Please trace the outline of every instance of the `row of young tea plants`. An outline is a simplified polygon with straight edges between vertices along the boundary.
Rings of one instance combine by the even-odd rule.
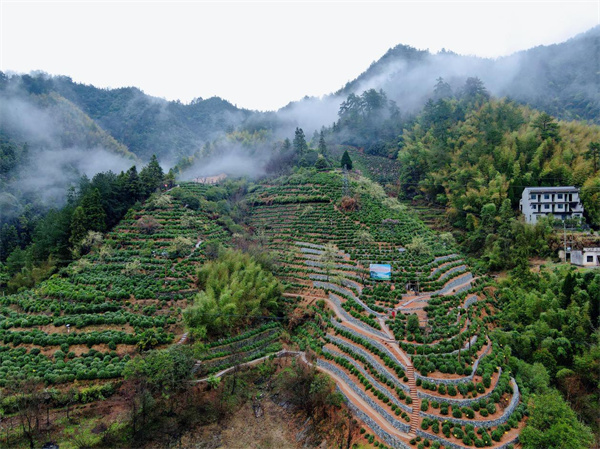
[[[509,373],[502,371],[504,351],[489,342],[487,325],[491,311],[481,289],[483,284],[473,279],[450,238],[437,235],[404,207],[388,197],[378,185],[351,174],[301,171],[296,174],[253,187],[249,195],[252,225],[268,239],[268,247],[279,254],[278,275],[289,283],[288,292],[304,303],[314,318],[299,328],[292,339],[300,349],[316,353],[318,367],[333,376],[349,394],[347,398],[364,413],[365,425],[383,421],[396,430],[390,434],[380,426],[372,427],[373,442],[381,447],[394,439],[430,447],[475,447],[510,445],[514,436],[511,429],[520,428],[525,409],[516,409],[519,397]],[[372,262],[392,265],[391,281],[375,281],[370,278],[369,267]],[[350,209],[343,199],[348,196],[356,200]]]
[[[27,373],[40,377],[49,384],[71,382],[75,380],[97,380],[120,377],[126,361],[138,352],[176,342],[183,332],[181,311],[196,294],[195,273],[206,258],[206,250],[228,242],[232,234],[217,222],[214,210],[202,209],[209,187],[196,184],[184,184],[168,192],[154,195],[140,208],[130,210],[118,226],[103,236],[94,236],[89,253],[45,281],[37,288],[0,298],[0,366],[4,382],[12,375]]]

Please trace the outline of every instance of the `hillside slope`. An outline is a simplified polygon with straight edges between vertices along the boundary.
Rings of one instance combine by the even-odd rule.
[[[395,100],[403,111],[413,111],[424,104],[430,96],[437,78],[442,77],[456,90],[461,87],[467,77],[479,77],[494,95],[501,97],[506,96],[561,118],[587,120],[598,123],[600,115],[600,76],[598,69],[600,62],[600,27],[596,27],[563,43],[537,47],[494,60],[462,55],[447,51],[433,54],[426,50],[420,50],[404,45],[399,45],[391,49],[356,78],[335,94],[344,97],[351,93],[360,93],[370,88],[383,89],[391,99]]]

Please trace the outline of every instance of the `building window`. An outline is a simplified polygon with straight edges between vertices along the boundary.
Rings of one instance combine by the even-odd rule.
[[[530,197],[531,200],[535,200],[537,199],[537,195],[535,194],[531,194]]]
[[[562,204],[558,204],[557,207],[559,209],[563,209],[564,207],[564,205]]]
[[[557,199],[561,199],[562,201],[563,197],[563,194],[558,194],[557,197]]]
[[[544,199],[550,199],[550,194],[544,194]]]
[[[537,205],[535,204],[534,204],[530,207],[533,209],[537,209]]]
[[[586,262],[589,263],[593,263],[594,259],[593,255],[589,255],[587,256],[586,257]]]
[[[550,205],[546,204],[544,206],[545,211],[546,210],[550,209]]]

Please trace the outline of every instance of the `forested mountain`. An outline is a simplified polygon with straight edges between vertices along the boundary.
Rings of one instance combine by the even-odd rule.
[[[242,110],[217,97],[185,104],[153,98],[135,88],[101,89],[46,75],[0,76],[0,412],[5,420],[3,439],[23,446],[68,430],[61,438],[72,441],[74,427],[91,435],[77,440],[77,447],[126,447],[154,439],[173,445],[200,422],[224,424],[227,415],[250,397],[255,418],[260,397],[291,405],[316,426],[330,426],[323,435],[337,446],[386,447],[503,448],[589,448],[600,433],[598,378],[600,374],[600,274],[556,263],[557,233],[550,218],[528,226],[518,214],[518,201],[524,186],[574,185],[580,188],[588,225],[600,229],[600,126],[596,123],[598,107],[597,28],[564,44],[534,49],[495,61],[397,46],[345,88],[324,99],[309,98],[268,114]],[[218,174],[256,178],[219,180],[215,186],[187,179]],[[423,209],[438,215],[444,232],[433,231],[419,216]],[[95,413],[103,420],[93,425],[68,418],[72,406],[80,418]],[[389,278],[378,277],[367,268],[372,263],[389,265]],[[107,415],[84,404],[109,398]],[[241,367],[262,360],[251,383]],[[578,222],[580,238],[592,239],[594,234]],[[275,354],[304,361],[289,366]],[[345,409],[341,394],[357,407]]]
[[[114,138],[143,160],[148,160],[153,153],[163,160],[175,160],[183,156],[187,156],[195,151],[205,142],[213,139],[223,130],[231,130],[242,122],[252,112],[239,109],[227,101],[215,97],[204,100],[199,98],[186,105],[150,96],[135,87],[128,87],[116,89],[102,89],[89,85],[76,83],[66,76],[50,77],[44,74],[10,77],[10,84],[20,85],[28,94],[41,95],[58,94],[72,102]]]
[[[396,101],[401,111],[413,111],[421,107],[430,96],[430,90],[437,78],[443,77],[453,89],[460,88],[467,77],[478,77],[483,81],[493,95],[500,97],[507,96],[519,102],[528,104],[560,118],[588,120],[598,123],[600,114],[600,27],[596,27],[565,42],[548,46],[540,46],[494,60],[462,55],[443,50],[436,54],[403,45],[399,45],[391,49],[364,72],[337,92],[336,96],[346,97],[349,93],[359,93],[371,88],[384,90],[390,99]]]

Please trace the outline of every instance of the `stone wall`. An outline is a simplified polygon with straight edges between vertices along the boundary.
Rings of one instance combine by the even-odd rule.
[[[410,389],[408,385],[402,383],[394,376],[368,352],[357,346],[346,341],[336,337],[332,335],[327,335],[327,339],[337,343],[338,344],[351,350],[361,356],[365,358],[373,367],[377,369],[389,379],[397,386],[401,388],[406,392],[410,392]],[[401,363],[394,359],[403,368],[406,372],[406,369]]]
[[[454,422],[456,424],[465,425],[470,424],[478,426],[493,427],[506,423],[518,405],[520,398],[519,390],[515,381],[511,377],[511,385],[513,388],[513,394],[509,406],[505,409],[503,414],[498,418],[491,420],[469,419],[464,419],[454,418],[450,416],[439,416],[422,412],[420,416],[436,419],[443,422],[444,421]]]
[[[443,273],[438,279],[440,281],[444,280],[456,273],[466,271],[467,268],[466,265],[461,265],[453,268]]]
[[[424,438],[429,438],[427,439],[438,441],[443,444],[446,449],[465,449],[465,446],[452,443],[445,439],[434,434],[430,434],[423,431],[421,429],[417,429],[416,434]],[[512,440],[504,443],[496,448],[494,449],[506,449],[509,445],[518,443],[518,436]]]
[[[369,313],[371,313],[377,316],[383,316],[385,315],[371,309],[370,307],[357,297],[353,291],[335,284],[329,282],[317,281],[313,281],[313,286],[316,288],[321,288],[325,290],[331,290],[343,295],[347,296],[351,298],[359,304]]]
[[[323,368],[328,371],[333,373],[345,382],[353,391],[358,396],[365,402],[375,411],[379,414],[392,426],[398,430],[406,433],[410,431],[410,426],[400,421],[400,418],[392,415],[374,400],[370,397],[367,394],[362,388],[357,386],[348,376],[345,372],[336,366],[324,361],[317,359],[317,366]]]
[[[472,295],[467,298],[464,304],[458,308],[468,309],[471,305],[475,304],[479,300],[478,296],[474,295]]]
[[[324,249],[325,247],[325,245],[311,243],[298,241],[293,242],[298,246],[311,248],[318,249]]]
[[[347,405],[353,413],[371,429],[375,435],[385,442],[385,444],[393,448],[400,449],[413,449],[413,448],[397,438],[391,435],[383,429],[365,413],[361,409],[356,406],[344,396]],[[343,393],[338,387],[338,391],[343,395]]]
[[[346,355],[342,353],[328,349],[329,348],[323,348],[323,351],[333,355],[344,359],[351,363],[374,387],[383,393],[387,395],[391,402],[405,411],[412,414],[412,407],[410,407],[396,398],[396,391],[390,392],[387,386],[383,386],[380,382],[371,376],[364,368],[359,365],[357,361]],[[360,387],[362,385],[356,384]]]
[[[441,289],[433,293],[439,295],[443,295],[449,292],[454,288],[459,285],[463,284],[473,279],[471,272],[465,274],[454,279],[448,283]]]
[[[486,349],[475,362],[471,374],[457,379],[441,379],[423,376],[415,371],[415,378],[430,382],[437,384],[443,384],[448,385],[453,384],[455,385],[467,381],[471,381],[474,376],[478,366],[483,357],[492,349],[490,344]]]
[[[494,388],[487,393],[476,398],[466,398],[460,399],[443,397],[429,394],[419,390],[418,395],[421,398],[427,399],[431,401],[446,402],[452,405],[469,406],[481,399],[487,398],[493,394],[499,384],[497,383]],[[502,373],[502,367],[499,370],[499,377]]]
[[[401,366],[404,371],[408,371],[407,370],[406,366],[399,360],[398,356],[394,354],[387,348],[382,344],[375,340],[369,340],[369,343],[377,348]],[[338,323],[334,320],[332,320],[332,324],[336,327],[349,332],[354,335],[363,339],[366,339],[365,336],[357,332],[352,329],[345,327]],[[353,345],[357,345],[354,342]]]
[[[360,320],[353,317],[341,307],[341,302],[339,298],[335,295],[330,293],[329,298],[337,307],[337,312],[346,320],[358,327],[365,330],[367,332],[380,336],[381,338],[388,339],[389,337],[383,332],[371,327],[365,323]]]

